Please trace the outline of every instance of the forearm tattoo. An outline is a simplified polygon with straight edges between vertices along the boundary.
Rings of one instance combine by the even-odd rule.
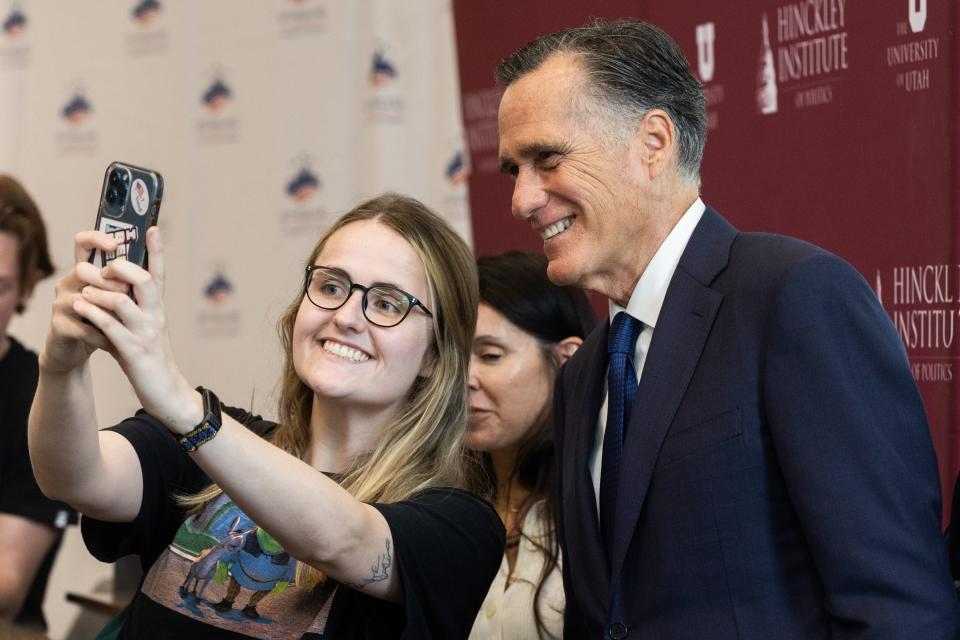
[[[369,584],[386,580],[389,578],[392,561],[391,544],[390,539],[385,539],[385,553],[379,554],[371,567],[371,575],[356,585],[358,590],[362,590]]]

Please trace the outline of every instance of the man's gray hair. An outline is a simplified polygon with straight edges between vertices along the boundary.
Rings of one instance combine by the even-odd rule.
[[[617,122],[627,125],[634,124],[651,109],[658,108],[666,112],[672,120],[678,135],[678,172],[697,184],[707,133],[705,102],[702,86],[690,71],[687,61],[679,47],[664,31],[648,23],[623,20],[611,22],[595,20],[582,27],[569,28],[533,40],[500,62],[495,73],[498,84],[507,87],[524,75],[539,68],[547,59],[556,54],[569,54],[577,57],[593,90],[594,97]]]

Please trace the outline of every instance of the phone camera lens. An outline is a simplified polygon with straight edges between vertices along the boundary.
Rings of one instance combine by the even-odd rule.
[[[111,185],[121,185],[121,180],[120,176],[118,172],[115,171],[111,173],[109,181]]]
[[[120,198],[120,194],[117,188],[112,187],[107,190],[105,197],[106,202],[110,205],[115,205]]]

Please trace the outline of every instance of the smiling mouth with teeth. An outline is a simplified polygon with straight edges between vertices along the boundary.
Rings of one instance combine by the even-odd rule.
[[[569,217],[563,219],[552,225],[542,230],[541,233],[543,240],[547,240],[559,234],[569,228],[573,223],[573,217]]]
[[[325,340],[321,347],[326,351],[341,358],[355,362],[363,362],[369,360],[370,356],[361,351],[330,340]]]

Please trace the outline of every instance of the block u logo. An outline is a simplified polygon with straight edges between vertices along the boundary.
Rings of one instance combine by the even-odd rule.
[[[696,33],[698,70],[701,82],[705,83],[711,81],[713,77],[715,68],[714,46],[715,38],[715,28],[714,23],[709,22],[702,24],[696,26]]]
[[[912,33],[920,33],[924,29],[927,16],[927,0],[907,0],[909,7],[909,21]]]

